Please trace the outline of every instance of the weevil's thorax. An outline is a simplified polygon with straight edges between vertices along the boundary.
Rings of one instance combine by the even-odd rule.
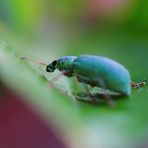
[[[73,75],[73,61],[78,57],[72,56],[65,56],[63,57],[62,57],[57,60],[57,64],[56,68],[60,71],[62,71],[65,76],[70,77]]]

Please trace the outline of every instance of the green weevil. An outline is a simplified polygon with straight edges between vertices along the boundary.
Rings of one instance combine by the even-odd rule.
[[[54,72],[56,68],[57,70],[62,71],[65,76],[69,77],[76,76],[77,80],[82,83],[88,84],[93,87],[95,86],[98,87],[102,87],[106,89],[112,90],[119,93],[124,96],[129,96],[131,92],[131,88],[137,88],[145,85],[146,81],[147,80],[144,80],[139,83],[137,83],[131,82],[131,77],[128,71],[124,66],[113,60],[105,57],[92,55],[81,55],[79,56],[65,56],[61,57],[47,65],[46,70],[48,72]]]
[[[100,56],[90,55],[81,55],[79,56],[65,56],[61,57],[56,60],[52,61],[49,65],[39,62],[34,61],[32,62],[46,66],[46,71],[49,72],[54,72],[56,68],[57,69],[62,72],[62,74],[70,78],[71,77],[76,77],[77,81],[81,83],[87,84],[93,87],[100,87],[106,90],[110,90],[118,93],[123,96],[129,96],[131,92],[131,88],[139,88],[146,85],[146,80],[140,81],[142,82],[136,83],[131,81],[131,77],[128,71],[124,66],[117,62],[109,58],[104,57]],[[23,57],[22,57],[22,59],[27,59]]]

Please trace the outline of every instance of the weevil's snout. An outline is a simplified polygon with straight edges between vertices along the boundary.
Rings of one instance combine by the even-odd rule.
[[[55,71],[55,67],[51,66],[53,65],[49,65],[46,67],[46,71],[49,72],[54,72]]]

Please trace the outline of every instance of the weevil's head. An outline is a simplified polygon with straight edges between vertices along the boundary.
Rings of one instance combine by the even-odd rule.
[[[55,60],[49,64],[46,68],[46,71],[49,72],[54,72],[56,68],[57,69],[60,71],[64,72],[67,77],[68,76],[72,75],[73,71],[72,68],[73,62],[76,57],[74,56],[66,56],[62,57],[58,58],[60,59]],[[66,74],[67,72],[67,75]]]
[[[46,71],[49,72],[54,72],[56,68],[57,64],[57,60],[54,60],[53,62],[48,65],[47,64]]]

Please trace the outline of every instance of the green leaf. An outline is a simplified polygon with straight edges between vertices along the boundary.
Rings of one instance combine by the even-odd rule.
[[[48,122],[52,123],[56,130],[62,134],[62,138],[69,147],[79,148],[86,147],[91,148],[89,147],[98,148],[98,147],[105,148],[112,147],[116,148],[120,148],[129,147],[129,148],[136,147],[143,142],[144,138],[148,132],[148,127],[147,129],[148,121],[147,114],[148,110],[147,87],[137,90],[133,91],[130,98],[123,98],[119,100],[116,100],[116,107],[110,107],[107,105],[98,104],[94,105],[88,103],[84,103],[76,101],[72,96],[69,91],[73,88],[69,87],[69,83],[70,79],[62,77],[55,83],[51,82],[52,78],[58,74],[56,73],[51,76],[46,74],[45,68],[41,66],[37,66],[26,61],[21,60],[20,57],[21,55],[15,50],[9,47],[7,43],[0,39],[0,75],[1,79],[6,85],[12,89],[19,95],[25,96],[21,99],[26,103],[41,116],[48,124]],[[138,67],[141,68],[141,73],[144,72],[145,68]],[[138,60],[135,60],[134,64],[138,64]],[[131,57],[131,55],[126,54],[127,58]],[[66,87],[66,91],[68,94],[63,89],[63,87]],[[130,63],[128,66],[130,67]]]

